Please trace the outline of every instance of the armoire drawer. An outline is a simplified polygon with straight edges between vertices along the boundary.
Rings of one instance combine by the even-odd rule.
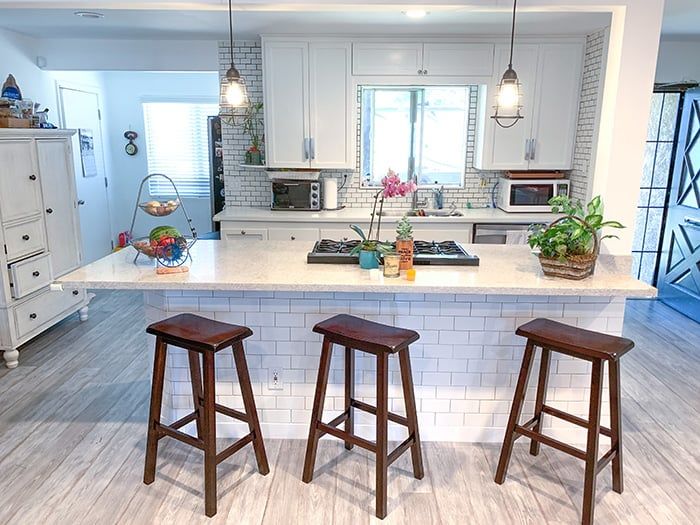
[[[49,254],[44,254],[26,259],[10,265],[9,270],[12,296],[17,299],[28,295],[50,284],[53,279]]]
[[[4,226],[4,233],[7,257],[7,262],[12,262],[27,256],[43,252],[46,249],[45,244],[44,225],[40,216],[31,220]]]
[[[30,299],[23,303],[13,308],[14,312],[16,331],[19,339],[38,329],[55,318],[63,312],[77,305],[83,301],[85,297],[85,291],[73,288],[67,288],[62,291],[47,291]]]

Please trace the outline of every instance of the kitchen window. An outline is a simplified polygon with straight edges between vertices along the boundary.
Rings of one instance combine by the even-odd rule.
[[[465,173],[470,86],[426,86],[422,87],[361,87],[361,179],[362,187],[377,187],[390,168],[397,172],[404,181],[415,173],[419,186],[434,186],[463,187]]]
[[[214,103],[190,102],[145,102],[143,108],[148,170],[149,174],[158,173],[166,175],[173,180],[181,197],[210,197],[210,171],[208,151],[208,140],[207,117],[218,113],[218,105]],[[149,194],[155,197],[174,197],[172,186],[163,178],[151,178],[149,182]]]

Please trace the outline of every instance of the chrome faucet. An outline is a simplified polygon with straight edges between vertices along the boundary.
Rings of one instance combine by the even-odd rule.
[[[412,199],[411,210],[415,210],[422,207],[426,207],[428,204],[427,199],[421,200],[423,201],[418,201],[418,193],[417,189],[412,194]],[[415,172],[412,178],[417,188],[418,187],[418,178]]]

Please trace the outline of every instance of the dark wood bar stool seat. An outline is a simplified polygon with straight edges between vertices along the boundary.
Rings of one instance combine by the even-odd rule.
[[[313,331],[324,335],[303,474],[303,481],[307,483],[312,481],[318,442],[323,435],[328,434],[344,440],[346,449],[350,450],[355,445],[374,453],[376,457],[376,517],[385,518],[387,511],[387,467],[410,448],[415,479],[423,479],[424,473],[409,352],[409,346],[421,337],[414,331],[392,327],[348,315],[338,315],[315,325]],[[345,408],[340,415],[328,423],[322,421],[323,409],[330,367],[333,344],[345,346]],[[354,349],[376,355],[377,363],[377,407],[354,399]],[[406,411],[405,417],[388,411],[388,356],[398,354]],[[376,415],[377,420],[376,443],[354,435],[353,409],[357,409]],[[388,420],[407,427],[409,436],[396,449],[388,454]],[[336,428],[344,422],[344,431]]]
[[[502,484],[505,480],[514,442],[520,437],[524,436],[531,439],[530,454],[537,456],[541,443],[552,447],[585,461],[582,524],[592,524],[594,514],[596,477],[612,461],[612,484],[614,492],[623,493],[620,388],[619,358],[634,347],[634,342],[628,339],[577,328],[547,319],[536,319],[519,327],[515,333],[527,338],[527,342],[495,478],[496,483]],[[591,387],[588,420],[574,416],[545,404],[551,353],[556,352],[592,362]],[[587,449],[582,450],[545,435],[541,431],[543,413],[587,429]],[[541,347],[542,353],[536,397],[534,417],[523,424],[519,423],[535,347]],[[610,429],[600,425],[603,383],[602,379],[604,362],[609,365],[609,380],[611,420]],[[598,454],[600,433],[611,438],[611,448],[599,459]]]
[[[207,516],[215,516],[217,504],[216,466],[249,443],[253,445],[259,472],[264,475],[270,473],[257,414],[242,341],[253,333],[249,328],[225,323],[190,314],[182,314],[150,325],[147,329],[148,333],[156,336],[156,342],[144,477],[144,483],[149,484],[155,480],[155,476],[158,442],[162,437],[168,436],[204,451],[205,512]],[[168,425],[161,423],[161,409],[167,349],[168,344],[187,350],[190,371],[194,409],[192,413]],[[217,404],[215,398],[215,355],[220,349],[232,347],[243,400],[245,413]],[[216,412],[247,423],[250,432],[219,453],[216,450]],[[192,436],[179,430],[182,426],[195,421],[198,436]],[[203,379],[200,364],[200,356],[203,363]]]

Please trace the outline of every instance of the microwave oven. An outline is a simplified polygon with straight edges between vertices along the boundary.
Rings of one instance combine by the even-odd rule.
[[[307,180],[284,180],[279,179],[271,181],[272,194],[271,195],[271,210],[317,211],[321,209],[320,184],[318,180],[313,181]]]
[[[500,178],[498,185],[498,191],[497,206],[506,212],[551,212],[551,207],[548,203],[550,199],[556,196],[569,196],[570,182],[565,179],[520,179]]]

